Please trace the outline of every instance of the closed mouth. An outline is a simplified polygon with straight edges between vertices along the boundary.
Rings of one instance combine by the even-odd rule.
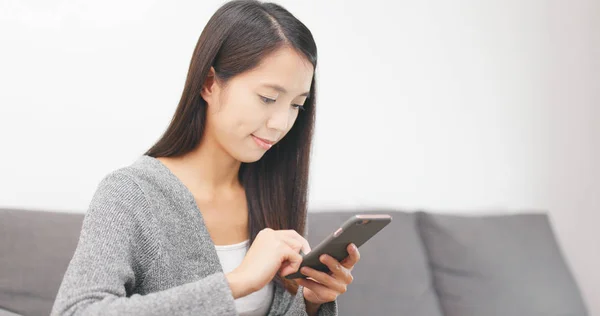
[[[271,140],[264,139],[252,134],[252,136],[253,136],[266,143],[272,145],[276,142],[274,141],[269,141]]]

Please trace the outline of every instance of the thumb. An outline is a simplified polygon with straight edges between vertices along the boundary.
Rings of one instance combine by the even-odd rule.
[[[297,272],[299,270],[303,259],[301,255],[294,252],[292,252],[288,258],[288,259],[283,262],[280,268],[280,274],[284,276],[293,273]]]
[[[289,264],[284,264],[280,269],[279,275],[284,276],[284,277],[293,273],[297,272],[298,268],[293,266]]]

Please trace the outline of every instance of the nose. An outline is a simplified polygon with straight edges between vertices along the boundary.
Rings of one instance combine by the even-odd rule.
[[[291,119],[291,114],[290,107],[280,106],[272,112],[267,122],[267,128],[276,130],[279,132],[286,132],[289,124],[289,120]]]

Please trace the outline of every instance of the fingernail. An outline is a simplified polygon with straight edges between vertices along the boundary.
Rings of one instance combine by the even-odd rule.
[[[352,248],[355,252],[356,251],[358,250],[356,245],[354,244],[352,244]]]
[[[326,255],[321,255],[320,258],[321,261],[325,261],[326,259]]]
[[[301,273],[306,274],[309,272],[307,267],[303,267],[302,269],[301,267]]]

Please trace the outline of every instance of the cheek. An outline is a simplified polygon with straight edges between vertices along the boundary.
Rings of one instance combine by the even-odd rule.
[[[223,117],[226,122],[225,127],[230,134],[234,134],[240,137],[245,137],[252,133],[261,127],[261,124],[264,124],[265,116],[265,110],[256,105],[240,103],[239,105],[229,107],[228,113],[223,113]]]

